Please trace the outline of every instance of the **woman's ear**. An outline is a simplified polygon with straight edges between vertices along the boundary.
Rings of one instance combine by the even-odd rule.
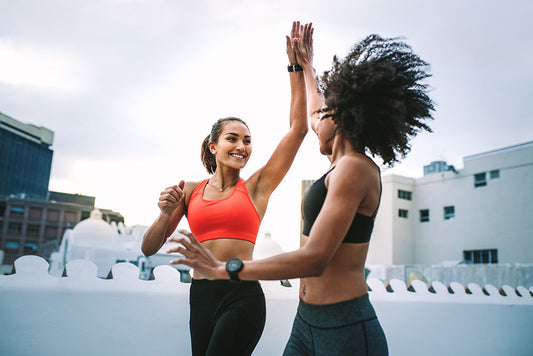
[[[208,145],[208,147],[210,151],[213,155],[216,155],[216,150],[215,143],[213,142],[209,142]]]

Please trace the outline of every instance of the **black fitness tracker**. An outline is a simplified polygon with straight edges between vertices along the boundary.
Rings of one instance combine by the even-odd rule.
[[[243,263],[241,259],[237,258],[232,258],[227,261],[226,266],[226,271],[228,272],[231,281],[239,281],[238,273],[241,271],[243,267]]]
[[[287,69],[288,69],[289,72],[292,72],[303,71],[303,69],[299,64],[295,64],[293,65],[288,65]]]

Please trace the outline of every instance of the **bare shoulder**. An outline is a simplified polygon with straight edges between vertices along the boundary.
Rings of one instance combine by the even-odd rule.
[[[183,190],[185,194],[189,193],[189,194],[193,192],[196,188],[202,181],[193,182],[189,181],[186,181]]]
[[[187,181],[184,185],[183,191],[185,195],[185,204],[188,205],[189,200],[193,192],[198,186],[202,181],[194,182]]]
[[[335,173],[336,176],[341,176],[347,179],[352,180],[356,178],[368,178],[370,179],[379,175],[379,167],[368,157],[363,155],[355,154],[346,155],[339,159],[336,165],[336,169],[331,173]]]
[[[331,171],[332,175],[330,181],[331,191],[335,193],[338,199],[345,199],[359,201],[357,211],[365,215],[370,215],[375,211],[377,204],[379,204],[381,190],[380,183],[380,171],[378,166],[368,157],[361,155],[348,155],[341,158],[337,163],[335,170]]]

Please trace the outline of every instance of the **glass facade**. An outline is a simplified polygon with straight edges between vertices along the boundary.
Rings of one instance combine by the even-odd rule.
[[[47,197],[53,152],[48,145],[34,142],[4,129],[0,128],[0,195],[23,194],[30,198],[37,198],[44,199]]]

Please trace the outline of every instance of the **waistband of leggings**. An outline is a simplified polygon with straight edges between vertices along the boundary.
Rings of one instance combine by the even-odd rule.
[[[263,296],[264,294],[260,284],[258,281],[240,281],[236,282],[227,280],[192,279],[190,290],[190,303],[203,303],[207,302],[218,301],[221,299],[232,295],[241,297],[256,296]]]
[[[370,302],[368,294],[349,300],[337,303],[321,305],[308,304],[300,299],[297,312],[304,322],[314,327],[321,328],[334,328],[346,326],[376,319],[375,311]]]

